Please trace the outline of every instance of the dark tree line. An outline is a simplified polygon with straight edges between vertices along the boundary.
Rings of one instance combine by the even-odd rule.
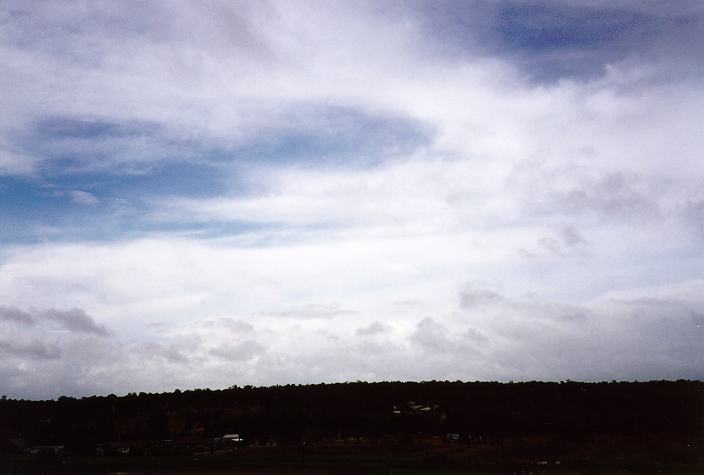
[[[674,381],[591,383],[570,382],[556,383],[434,382],[411,382],[351,383],[262,387],[236,386],[222,390],[194,390],[155,394],[133,393],[120,397],[114,395],[39,401],[0,399],[0,439],[23,438],[38,444],[61,444],[74,450],[89,450],[98,444],[121,440],[208,439],[228,433],[242,433],[248,440],[261,443],[274,439],[280,443],[361,437],[372,439],[448,434],[498,436],[555,435],[575,439],[603,434],[661,434],[700,438],[704,433],[704,382]],[[422,411],[409,408],[410,401],[426,408]]]

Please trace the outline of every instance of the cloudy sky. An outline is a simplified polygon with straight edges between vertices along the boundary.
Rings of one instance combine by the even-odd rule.
[[[0,394],[32,398],[194,388],[358,380],[625,380],[704,378],[704,16],[701,2],[600,1],[265,1],[33,2],[1,0],[0,13]]]

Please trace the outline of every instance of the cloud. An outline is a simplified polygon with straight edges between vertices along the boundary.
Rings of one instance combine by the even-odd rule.
[[[34,325],[35,321],[31,314],[27,312],[21,310],[17,308],[11,307],[0,306],[0,320],[3,320],[16,323],[20,323],[25,325],[30,326]]]
[[[79,190],[74,190],[69,193],[71,200],[75,203],[82,205],[94,205],[100,202],[93,194],[85,191]]]
[[[106,326],[96,323],[93,317],[89,316],[84,310],[77,308],[72,308],[64,311],[53,309],[46,310],[40,314],[44,317],[59,324],[66,329],[71,331],[91,333],[100,336],[110,336],[110,331]]]
[[[238,343],[221,345],[210,350],[210,354],[219,358],[230,361],[247,361],[260,355],[265,352],[265,347],[253,340],[245,340]]]
[[[560,233],[561,235],[560,237],[566,246],[571,247],[577,246],[586,242],[586,240],[578,230],[573,226],[569,225],[562,228]]]
[[[390,330],[389,326],[377,321],[376,321],[366,326],[357,328],[356,335],[361,336],[369,336],[378,335],[386,333]]]
[[[622,173],[613,173],[600,178],[591,190],[571,190],[558,198],[565,206],[575,210],[592,209],[608,215],[614,215],[622,217],[648,217],[658,214],[657,205],[642,193],[636,190],[633,179],[626,178]]]
[[[701,308],[701,299],[691,294],[675,299],[665,296],[695,288],[701,283],[691,282],[671,287],[667,286],[657,289],[634,289],[625,296],[621,294],[606,294],[598,299],[578,306],[561,303],[520,299],[504,299],[505,304],[491,316],[483,315],[470,308],[468,315],[489,339],[492,344],[484,349],[487,360],[495,362],[497,371],[517,377],[537,371],[552,375],[551,379],[568,378],[571,373],[582,379],[628,379],[628,373],[634,379],[658,379],[660,375],[676,372],[680,376],[698,374],[693,362],[701,359],[698,355],[699,337],[696,317],[689,308]]]
[[[11,176],[30,176],[34,174],[38,160],[21,152],[13,151],[13,150],[2,147],[2,142],[0,142],[0,176],[8,175]]]
[[[3,330],[3,335],[0,339],[0,352],[4,357],[0,363],[0,374],[7,375],[2,384],[4,392],[36,396],[41,395],[83,392],[99,386],[104,383],[89,380],[94,377],[93,368],[105,372],[109,370],[110,361],[117,362],[115,341],[104,337],[112,335],[106,326],[99,324],[82,309],[74,308],[66,310],[32,308],[24,310],[11,306],[0,306],[0,326]],[[100,344],[96,345],[96,336],[100,338]]]
[[[449,338],[447,328],[429,318],[427,318],[418,323],[417,331],[411,337],[412,341],[433,352],[444,353],[452,351],[452,343]]]
[[[84,310],[77,308],[73,308],[66,310],[60,310],[54,309],[25,311],[14,307],[10,307],[0,306],[0,320],[31,326],[38,324],[43,326],[47,323],[55,323],[67,330],[74,332],[81,332],[90,333],[101,336],[108,336],[111,334],[109,329],[104,325],[97,323],[94,318],[87,314]]]
[[[656,197],[659,189],[665,187],[654,178],[619,172],[594,173],[594,170],[566,170],[557,171],[554,175],[544,172],[538,185],[539,189],[534,188],[529,199],[534,212],[555,215],[571,216],[575,218],[579,216],[597,216],[607,219],[625,220],[632,223],[645,222],[660,219],[662,211]]]
[[[160,359],[171,364],[181,364],[189,362],[189,358],[173,344],[167,345],[155,342],[143,342],[135,345],[133,349],[142,357],[147,359],[148,361],[152,361],[155,359]]]
[[[355,313],[353,311],[342,308],[339,304],[309,304],[281,311],[264,313],[265,316],[301,319],[327,319]]]
[[[67,322],[80,322],[69,309],[53,320],[46,310],[28,311],[41,333],[58,340],[62,356],[49,367],[27,357],[28,365],[13,381],[14,394],[54,394],[55,388],[32,385],[37,375],[51,371],[67,375],[72,367],[81,369],[81,375],[71,376],[71,391],[119,392],[193,386],[226,387],[235,381],[256,384],[369,378],[406,379],[621,379],[671,377],[698,377],[696,342],[689,333],[697,329],[689,311],[702,313],[700,286],[696,281],[677,287],[665,283],[620,294],[599,292],[604,278],[634,283],[643,277],[622,277],[620,266],[602,266],[599,255],[576,267],[573,262],[544,262],[541,258],[516,266],[514,253],[523,238],[513,232],[400,235],[391,234],[333,233],[317,233],[315,242],[286,241],[257,246],[236,238],[206,240],[168,237],[101,243],[57,243],[6,247],[0,267],[0,294],[12,309],[28,301],[45,308],[86,308],[114,335],[101,345],[87,344],[96,355],[77,349],[81,338],[94,338],[90,323],[65,333]],[[391,327],[369,339],[358,333],[361,322],[382,322]],[[3,319],[17,336],[27,331],[27,324]],[[424,303],[390,313],[396,303],[411,300]],[[262,353],[236,345],[249,340],[266,347]],[[231,369],[226,366],[227,358],[253,355]],[[590,233],[589,245],[599,245],[602,231]],[[644,243],[636,236],[627,245],[631,253]],[[167,317],[167,326],[149,327],[147,323]],[[480,284],[458,285],[457,280],[469,278]],[[655,307],[653,300],[681,303]],[[543,228],[528,237],[532,243],[544,232]],[[102,374],[89,384],[87,375]],[[599,295],[607,304],[591,303]],[[657,320],[657,312],[670,319]],[[634,302],[647,297],[652,303]],[[629,305],[613,303],[628,299]]]
[[[452,353],[455,358],[460,357],[476,357],[480,354],[476,347],[481,344],[486,342],[487,338],[478,331],[474,329],[470,329],[458,334],[450,331],[447,327],[431,318],[426,318],[419,322],[415,331],[411,334],[410,339],[411,342],[418,345],[431,356]]]
[[[234,384],[273,384],[282,380],[297,382],[402,379],[489,379],[510,380],[539,379],[658,379],[666,374],[689,378],[701,377],[701,316],[704,312],[700,280],[669,286],[606,294],[588,303],[573,305],[530,297],[514,298],[500,294],[491,313],[478,306],[458,306],[449,314],[412,322],[398,321],[373,335],[379,338],[367,338],[366,332],[346,331],[344,323],[337,329],[305,319],[281,329],[281,320],[263,321],[244,335],[223,334],[221,326],[183,324],[158,334],[159,342],[134,342],[110,340],[106,345],[90,345],[78,338],[82,333],[69,334],[60,346],[38,340],[19,340],[17,344],[2,343],[0,351],[13,357],[0,366],[3,374],[12,368],[11,361],[24,360],[23,370],[12,375],[12,393],[54,395],[57,390],[31,384],[34,375],[49,371],[65,378],[60,389],[77,395],[89,391],[104,393],[182,387],[224,387]],[[196,334],[187,333],[187,328],[196,329]],[[377,329],[380,325],[371,325],[366,329]]]
[[[704,199],[699,201],[688,201],[685,206],[684,216],[688,222],[696,232],[700,234],[704,234]]]
[[[248,322],[227,317],[220,318],[211,320],[207,320],[203,322],[203,326],[210,328],[224,329],[232,332],[236,334],[244,334],[254,332],[254,326]]]
[[[671,15],[638,14],[635,8],[614,9],[606,5],[583,7],[541,5],[535,19],[530,17],[531,10],[514,6],[487,9],[478,3],[435,10],[469,10],[467,15],[452,14],[439,20],[430,36],[422,28],[423,21],[400,4],[392,9],[409,21],[392,23],[368,4],[345,5],[289,6],[266,2],[241,9],[216,3],[197,10],[187,5],[176,8],[159,3],[138,8],[148,18],[170,18],[164,23],[147,22],[131,8],[106,9],[99,3],[83,9],[78,17],[71,7],[59,3],[50,13],[17,4],[13,15],[24,18],[22,29],[7,21],[4,45],[8,53],[6,90],[12,93],[13,127],[4,129],[9,141],[30,149],[36,136],[43,136],[44,152],[65,165],[68,154],[83,167],[126,171],[149,170],[149,166],[131,166],[138,162],[155,163],[174,159],[208,161],[208,150],[236,151],[238,145],[255,137],[286,135],[292,123],[319,139],[318,111],[292,122],[292,112],[327,107],[363,117],[372,111],[435,130],[438,145],[459,145],[478,151],[537,150],[541,147],[521,147],[532,131],[523,122],[533,117],[542,130],[534,138],[555,132],[556,127],[543,125],[548,111],[570,117],[569,104],[574,101],[576,119],[583,119],[580,110],[590,110],[606,91],[604,106],[624,99],[608,97],[609,80],[602,86],[563,84],[539,92],[522,83],[521,62],[497,49],[487,61],[481,40],[463,45],[463,62],[438,59],[437,50],[450,43],[437,35],[448,31],[461,40],[472,30],[448,28],[459,18],[491,18],[499,28],[508,25],[526,33],[542,31],[526,20],[541,19],[557,27],[561,19],[613,27],[646,18],[655,23],[675,22]],[[610,64],[611,45],[592,52],[602,64]],[[325,120],[337,142],[350,134],[336,132],[337,119]],[[494,139],[506,133],[513,134],[515,143]],[[404,142],[399,135],[385,133],[380,136],[395,136],[392,148]],[[374,123],[358,136],[365,137],[379,128]],[[24,125],[36,128],[25,136],[16,130]],[[637,69],[637,65],[613,65],[612,70]],[[678,27],[696,28],[697,21],[679,23]],[[659,38],[677,30],[672,27],[658,32]],[[384,25],[370,35],[367,25]],[[471,142],[458,136],[471,129]],[[499,114],[486,114],[494,104]],[[54,75],[41,74],[50,65]],[[568,42],[564,45],[573,49],[580,45]],[[435,50],[428,51],[427,44],[435,43]],[[472,109],[455,105],[471,103]],[[555,110],[545,107],[552,100]],[[571,32],[563,27],[553,31]]]
[[[42,360],[48,360],[60,358],[61,354],[60,348],[54,345],[38,341],[32,341],[24,342],[0,340],[0,352],[10,357],[35,359]]]
[[[572,226],[565,226],[557,232],[555,236],[546,236],[542,237],[538,240],[538,244],[546,250],[557,256],[565,256],[577,250],[586,244],[585,238]]]
[[[504,303],[504,297],[497,293],[491,290],[483,288],[476,288],[472,286],[466,286],[459,294],[460,307],[464,308],[468,308],[476,306],[480,306],[485,304],[500,303]]]
[[[518,2],[495,3],[450,1],[436,2],[432,8],[420,5],[422,24],[427,35],[443,40],[443,47],[434,50],[455,58],[470,55],[479,51],[486,55],[509,57],[536,81],[547,82],[569,78],[592,79],[602,73],[610,64],[636,60],[653,63],[667,63],[672,70],[693,74],[701,63],[682,54],[699,41],[695,32],[702,26],[702,7],[685,1],[666,5],[603,1],[581,2],[548,0],[533,2],[529,5]]]
[[[664,6],[602,1],[488,4],[484,2],[390,3],[382,11],[372,2],[287,4],[282,2],[174,4],[159,1],[126,5],[10,2],[0,15],[0,88],[5,99],[0,124],[0,241],[0,321],[5,331],[0,375],[7,375],[8,392],[30,396],[209,386],[352,379],[465,379],[701,377],[696,336],[701,312],[701,175],[702,60],[690,53],[701,43],[702,8],[678,2]]]

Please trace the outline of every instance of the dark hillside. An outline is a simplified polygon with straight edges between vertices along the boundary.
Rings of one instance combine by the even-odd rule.
[[[174,455],[189,453],[213,454],[252,450],[269,450],[267,460],[284,449],[306,446],[309,451],[324,447],[328,450],[382,450],[391,453],[389,447],[426,447],[438,461],[498,461],[500,446],[504,459],[534,461],[541,459],[630,461],[642,459],[692,463],[700,461],[704,423],[704,383],[689,381],[656,381],[644,383],[556,383],[434,382],[411,382],[353,383],[263,387],[233,387],[222,390],[195,390],[156,394],[147,393],[76,398],[63,397],[51,401],[0,400],[0,435],[5,453],[38,453],[43,446],[60,447],[61,455],[106,456],[111,454]],[[243,440],[223,440],[224,434],[236,434]]]
[[[595,434],[701,434],[704,420],[703,383],[688,381],[657,381],[644,383],[546,383],[534,382],[505,384],[489,382],[353,383],[263,387],[234,387],[223,390],[195,390],[169,393],[96,396],[78,399],[66,397],[48,401],[0,400],[1,437],[21,437],[36,442],[97,443],[111,440],[172,438],[188,434],[216,437],[228,432],[242,433],[253,439],[272,437],[283,440],[316,439],[344,436],[379,437],[420,431],[439,435],[447,433],[520,435],[551,434],[579,437]],[[409,403],[422,406],[426,410],[412,410]]]

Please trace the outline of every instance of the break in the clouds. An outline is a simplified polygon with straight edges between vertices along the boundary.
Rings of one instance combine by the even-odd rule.
[[[704,165],[702,61],[704,7],[690,2],[351,2],[6,2],[0,7],[0,87],[3,112],[0,125],[0,393],[25,397],[325,381],[400,379],[626,379],[703,378],[704,296]]]

